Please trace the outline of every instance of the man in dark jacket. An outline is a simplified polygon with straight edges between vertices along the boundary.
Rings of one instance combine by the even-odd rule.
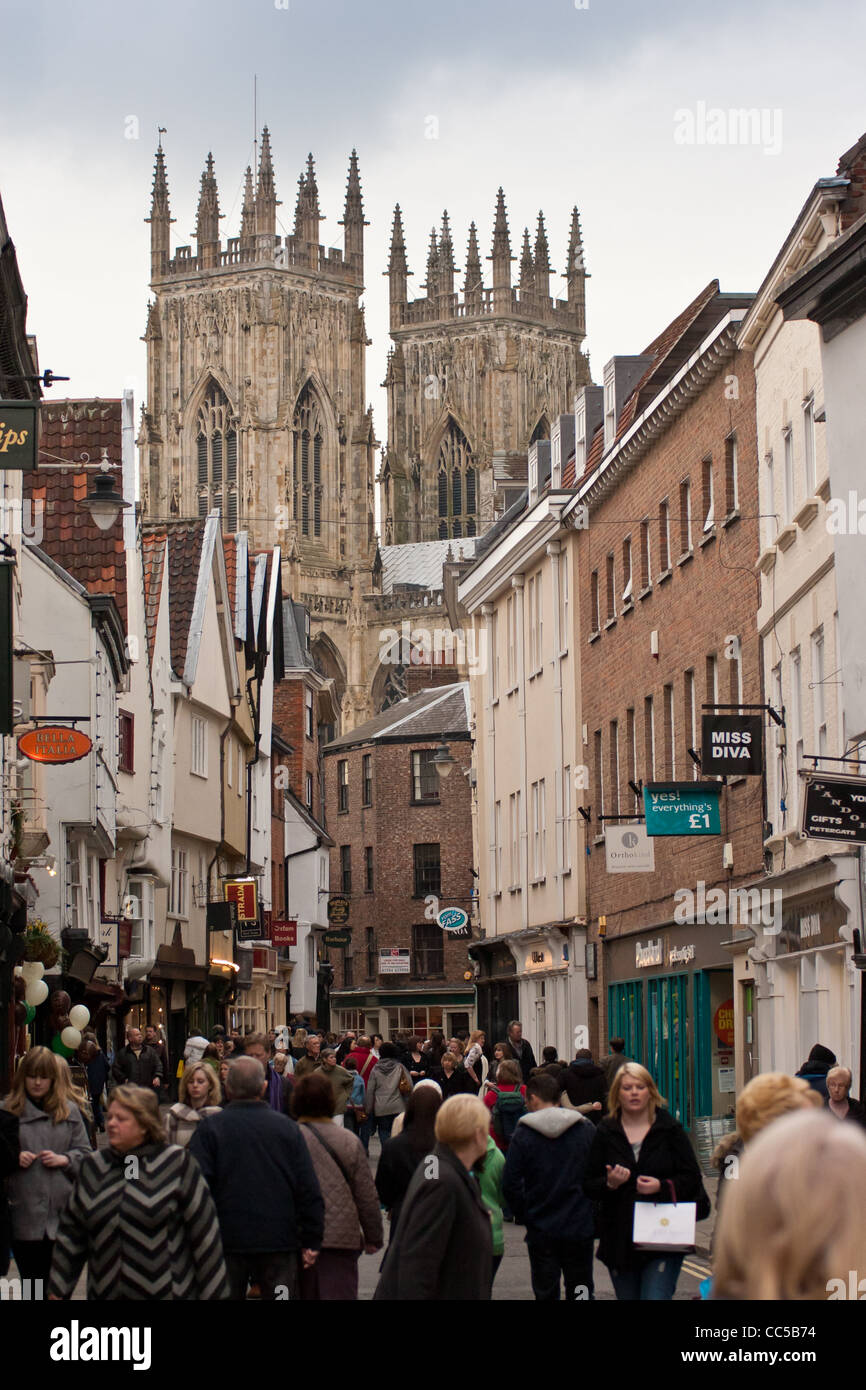
[[[817,1043],[812,1047],[807,1060],[795,1075],[807,1081],[809,1085],[821,1095],[826,1103],[828,1099],[827,1074],[836,1063],[836,1055],[829,1049]]]
[[[625,1040],[619,1037],[610,1039],[611,1052],[603,1063],[607,1090],[609,1091],[618,1070],[629,1060],[625,1053]]]
[[[507,1040],[515,1058],[520,1066],[524,1084],[528,1081],[531,1073],[537,1064],[531,1045],[522,1035],[522,1025],[518,1020],[514,1020],[509,1023],[507,1031]]]
[[[262,1064],[251,1056],[231,1062],[227,1079],[228,1106],[218,1115],[201,1120],[189,1145],[211,1190],[217,1211],[233,1300],[245,1299],[248,1279],[259,1285],[264,1300],[293,1299],[297,1296],[299,1251],[307,1269],[315,1263],[324,1235],[324,1203],[307,1146],[296,1122],[272,1110],[265,1101],[266,1081]]]
[[[111,1077],[113,1085],[132,1084],[154,1089],[158,1092],[164,1079],[161,1061],[156,1051],[143,1042],[141,1030],[137,1028],[130,1028],[127,1035],[128,1039],[126,1046],[118,1050],[111,1071]]]
[[[520,1119],[508,1149],[503,1179],[503,1194],[518,1223],[525,1225],[534,1297],[539,1301],[559,1301],[561,1276],[565,1279],[566,1301],[593,1299],[593,1251],[594,1219],[593,1206],[583,1193],[583,1175],[596,1130],[579,1112],[559,1108],[559,1085],[554,1077],[539,1071],[527,1083],[528,1114]]]
[[[575,1108],[590,1106],[596,1107],[583,1112],[597,1125],[602,1116],[607,1090],[604,1070],[593,1062],[591,1051],[587,1049],[580,1049],[576,1052],[575,1059],[564,1072],[562,1076],[562,1090]]]

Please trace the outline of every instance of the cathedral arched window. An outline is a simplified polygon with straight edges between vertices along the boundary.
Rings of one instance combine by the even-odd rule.
[[[452,419],[440,444],[437,460],[438,533],[440,538],[458,538],[477,535],[477,470],[469,443],[461,430]]]
[[[299,535],[316,540],[322,536],[323,520],[323,454],[324,428],[318,401],[311,389],[307,386],[298,401],[293,421],[293,513]]]
[[[212,383],[198,412],[196,443],[198,516],[203,517],[215,508],[219,510],[223,523],[223,529],[231,533],[236,531],[238,526],[238,437],[236,425],[228,399],[216,383]]]

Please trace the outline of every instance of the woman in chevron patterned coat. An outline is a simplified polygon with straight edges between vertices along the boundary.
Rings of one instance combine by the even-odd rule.
[[[106,1123],[110,1147],[92,1154],[84,1161],[59,1226],[49,1284],[50,1299],[70,1299],[86,1261],[88,1268],[88,1298],[95,1300],[207,1300],[228,1298],[229,1289],[216,1213],[212,1198],[194,1157],[185,1149],[165,1143],[156,1095],[145,1088],[122,1085],[113,1090]]]

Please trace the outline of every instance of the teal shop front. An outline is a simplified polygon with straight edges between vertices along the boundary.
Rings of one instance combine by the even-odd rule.
[[[673,1115],[689,1130],[694,1130],[696,1120],[720,1119],[732,1114],[735,1101],[734,1082],[733,973],[717,928],[699,924],[687,926],[665,926],[605,942],[605,974],[607,985],[607,1036],[624,1038],[626,1056],[643,1064],[650,1072]]]

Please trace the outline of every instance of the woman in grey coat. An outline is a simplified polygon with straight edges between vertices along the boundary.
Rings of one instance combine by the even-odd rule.
[[[3,1104],[8,1113],[18,1116],[20,1145],[19,1168],[7,1181],[13,1252],[21,1279],[48,1279],[59,1220],[72,1192],[73,1181],[83,1158],[92,1152],[87,1130],[74,1096],[70,1073],[65,1061],[45,1047],[36,1046],[27,1053],[17,1069],[10,1093]]]
[[[405,1111],[406,1099],[412,1091],[412,1083],[408,1071],[399,1060],[398,1048],[392,1043],[382,1043],[380,1050],[380,1059],[374,1068],[367,1083],[366,1098],[366,1109],[378,1130],[380,1143],[384,1144],[390,1136],[395,1117]]]

